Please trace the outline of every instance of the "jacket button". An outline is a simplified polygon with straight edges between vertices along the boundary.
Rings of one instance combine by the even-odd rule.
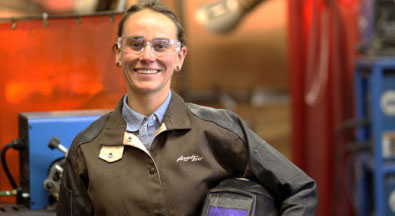
[[[153,167],[152,166],[149,170],[150,175],[151,174],[154,174],[155,172],[155,168]]]

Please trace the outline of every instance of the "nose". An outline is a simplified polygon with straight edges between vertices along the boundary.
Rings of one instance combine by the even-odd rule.
[[[141,54],[140,55],[140,60],[143,61],[153,61],[155,60],[155,56],[154,54],[150,43],[146,43],[144,48]]]

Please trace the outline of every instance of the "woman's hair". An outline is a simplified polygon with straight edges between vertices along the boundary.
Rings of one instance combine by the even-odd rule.
[[[146,9],[162,14],[166,16],[173,21],[176,26],[177,30],[177,39],[180,41],[183,46],[185,41],[184,30],[183,26],[181,23],[180,19],[167,7],[158,0],[141,0],[135,4],[130,7],[125,13],[121,19],[119,23],[118,30],[118,37],[121,37],[123,32],[123,26],[125,22],[129,17],[131,15],[135,13]]]

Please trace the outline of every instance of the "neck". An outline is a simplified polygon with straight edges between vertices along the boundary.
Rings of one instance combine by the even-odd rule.
[[[149,116],[157,110],[163,103],[166,99],[169,93],[169,90],[165,93],[136,93],[132,91],[128,90],[128,106],[133,109],[133,110],[146,116]]]

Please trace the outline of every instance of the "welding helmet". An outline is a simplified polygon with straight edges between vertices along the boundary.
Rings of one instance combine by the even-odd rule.
[[[203,207],[202,216],[273,216],[278,215],[278,212],[271,194],[260,184],[244,178],[230,178],[222,181],[215,187],[209,190]]]

